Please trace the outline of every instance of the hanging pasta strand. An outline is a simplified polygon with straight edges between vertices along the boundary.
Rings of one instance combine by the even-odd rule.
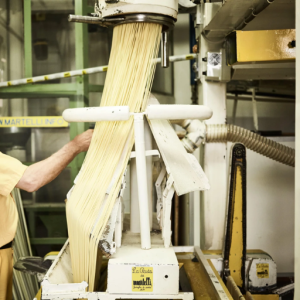
[[[96,262],[99,242],[112,210],[120,189],[124,172],[134,143],[133,116],[128,121],[110,122],[97,122],[90,147],[85,159],[83,167],[77,182],[67,203],[67,219],[72,263],[73,277],[74,282],[86,281],[89,285],[89,291],[93,291],[95,283]],[[153,59],[157,57],[162,27],[158,24],[142,23],[130,23],[114,27],[112,46],[101,106],[129,106],[131,112],[139,112],[144,111],[151,89],[155,68]]]

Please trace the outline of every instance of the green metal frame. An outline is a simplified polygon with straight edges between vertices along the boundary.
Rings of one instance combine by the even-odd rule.
[[[88,105],[89,92],[103,92],[103,85],[90,85],[88,75],[76,76],[76,82],[71,83],[53,84],[31,84],[24,86],[13,86],[5,88],[1,88],[0,93],[2,99],[23,98],[69,97],[69,108],[83,107]],[[24,69],[26,78],[32,77],[32,23],[31,0],[24,0],[24,48],[25,62]],[[28,220],[31,239],[31,244],[63,244],[67,237],[61,237],[35,238],[35,215],[46,211],[55,213],[56,210],[61,211],[62,208],[57,208],[53,210],[53,205],[46,206],[42,208],[37,203],[24,208],[28,213],[29,220]],[[87,24],[75,23],[75,51],[76,69],[88,68],[88,28]],[[71,171],[71,182],[73,182],[81,167],[85,156],[82,152],[70,163]],[[95,9],[87,5],[87,0],[75,0],[75,15],[86,15]],[[89,123],[70,123],[70,139],[83,132],[88,129]]]
[[[23,86],[13,86],[5,88],[1,88],[0,92],[2,99],[22,98],[55,97],[68,97],[70,100],[70,108],[83,107],[88,105],[89,92],[103,92],[103,85],[90,85],[88,75],[82,75],[77,77],[76,78],[76,82],[72,83],[52,84],[34,84]],[[32,25],[31,4],[31,0],[24,0],[24,33],[25,77],[32,77]],[[88,68],[88,24],[76,23],[75,26],[75,51],[76,69]],[[94,8],[87,5],[87,0],[75,0],[75,15],[86,15],[90,12],[92,12]],[[71,164],[71,179],[74,180],[79,171],[84,159],[84,153],[81,153],[75,158]],[[88,129],[88,123],[72,123],[70,126],[70,139],[73,139],[77,135]]]

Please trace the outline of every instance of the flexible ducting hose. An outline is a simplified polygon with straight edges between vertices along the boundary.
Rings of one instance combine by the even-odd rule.
[[[295,163],[295,149],[288,147],[252,132],[243,128],[233,125],[207,125],[206,134],[206,142],[216,142],[214,143],[223,142],[228,142],[226,141],[243,143],[247,148],[281,163],[294,167]]]

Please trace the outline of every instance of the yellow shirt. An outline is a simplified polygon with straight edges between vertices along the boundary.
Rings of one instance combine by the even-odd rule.
[[[20,162],[16,159],[4,154],[0,152],[0,247],[10,242],[14,239],[17,227],[18,219],[18,215],[16,205],[14,200],[10,194],[14,188],[21,178],[27,167]]]

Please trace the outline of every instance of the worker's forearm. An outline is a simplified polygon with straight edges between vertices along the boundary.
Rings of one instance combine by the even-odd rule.
[[[93,130],[90,129],[75,137],[72,141],[67,144],[57,152],[48,158],[40,162],[34,164],[28,167],[25,171],[22,177],[16,186],[21,189],[31,192],[38,190],[41,187],[55,179],[62,171],[75,157],[75,156],[81,152],[87,151],[90,145],[93,133]]]
[[[16,187],[23,189],[27,191],[32,192],[37,190],[41,187],[45,185],[55,179],[62,171],[75,157],[80,151],[79,148],[73,140],[67,144],[61,149],[57,152],[48,158],[44,160],[34,164],[28,167],[24,173],[21,179],[18,183]]]

